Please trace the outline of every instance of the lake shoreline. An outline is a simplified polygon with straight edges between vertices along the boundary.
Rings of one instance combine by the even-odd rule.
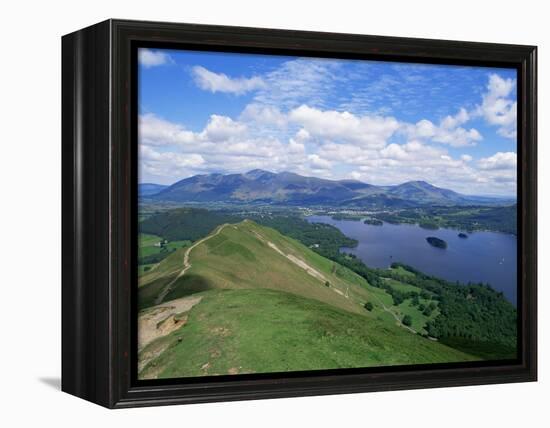
[[[463,232],[468,234],[472,234],[478,232],[486,232],[495,233],[513,236],[517,238],[517,234],[513,233],[496,230],[485,228],[478,228],[470,230],[468,229],[452,227],[453,226],[443,227],[438,227],[437,229],[433,229],[421,226],[417,221],[416,223],[410,222],[390,222],[381,220],[383,224],[376,224],[366,223],[366,224],[379,226],[390,225],[403,225],[416,226],[421,228],[425,230],[431,230],[436,231],[440,229],[453,230],[459,232]],[[309,217],[329,217],[333,220],[340,221],[351,221],[364,223],[364,222],[368,217],[359,218],[355,219],[349,218],[335,218],[331,215],[318,214],[310,216],[305,216],[306,220]]]
[[[478,231],[468,232],[468,239],[461,238],[457,235],[464,229],[442,228],[431,230],[421,228],[418,224],[406,223],[397,224],[384,222],[382,226],[366,224],[362,221],[350,220],[335,220],[330,215],[324,216],[313,215],[304,218],[311,223],[322,223],[329,224],[337,228],[348,237],[357,240],[355,248],[343,247],[339,251],[353,254],[362,260],[368,267],[388,269],[393,262],[400,262],[411,266],[427,274],[464,285],[471,283],[487,283],[494,289],[502,292],[511,303],[516,305],[517,299],[517,237],[510,233],[491,231]],[[425,239],[430,236],[435,236],[446,241],[449,247],[443,250],[430,245]]]

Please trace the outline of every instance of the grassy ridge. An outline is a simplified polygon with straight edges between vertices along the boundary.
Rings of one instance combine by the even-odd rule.
[[[299,242],[284,236],[272,229],[260,226],[250,220],[225,227],[220,233],[194,248],[190,255],[191,268],[175,282],[164,300],[170,300],[213,289],[244,289],[267,288],[284,291],[321,301],[345,310],[370,316],[374,316],[383,309],[378,297],[384,292],[371,286],[365,279],[342,267],[314,252]],[[159,264],[152,274],[142,278],[140,293],[140,307],[144,308],[154,303],[152,296],[157,295],[167,282],[166,277],[174,280],[178,273],[173,264],[179,260],[181,270],[185,250],[178,250],[175,254]],[[285,254],[293,256],[315,270],[323,279],[313,275],[272,248],[270,244]],[[366,301],[372,301],[375,306],[374,314],[366,314],[363,306]]]
[[[363,316],[347,312],[321,302],[278,291],[257,289],[253,290],[216,290],[203,293],[203,300],[191,310],[187,324],[167,337],[158,340],[168,349],[146,366],[140,376],[144,378],[155,377],[164,378],[246,373],[256,373],[412,364],[471,360],[475,358],[440,344],[409,333],[384,321],[368,320]],[[154,341],[142,352],[149,352],[160,345]]]

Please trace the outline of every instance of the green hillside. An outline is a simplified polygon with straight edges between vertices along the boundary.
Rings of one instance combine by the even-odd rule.
[[[183,268],[183,260],[186,249],[178,250],[140,279],[140,307],[144,308],[152,305],[165,284],[171,280],[176,280],[163,300],[165,301],[187,296],[197,292],[215,289],[244,289],[265,288],[283,291],[318,300],[351,312],[365,314],[364,303],[371,300],[376,309],[369,317],[382,310],[382,303],[391,305],[391,297],[383,290],[370,286],[365,279],[314,252],[300,243],[273,230],[246,220],[239,223],[222,226],[221,231],[191,250],[189,257],[191,268],[178,279],[178,268]]]
[[[278,291],[254,289],[250,290],[214,290],[203,293],[202,301],[191,310],[184,326],[151,343],[143,349],[141,355],[149,359],[139,374],[142,379],[185,377],[246,373],[262,373],[323,369],[430,363],[473,360],[474,358],[446,346],[410,333],[389,323],[344,311],[317,301]]]
[[[204,374],[217,374],[375,366],[385,364],[416,364],[425,362],[464,361],[475,358],[414,333],[425,333],[424,326],[433,316],[424,316],[406,301],[395,306],[391,295],[384,289],[371,286],[364,278],[337,263],[323,257],[297,241],[267,227],[246,220],[239,223],[220,225],[207,236],[187,247],[177,250],[139,278],[139,293],[140,319],[164,313],[152,328],[154,338],[140,351],[141,377],[194,376]],[[174,308],[181,303],[201,295],[203,300],[180,314]],[[412,320],[412,326],[406,327],[400,322],[407,314]],[[396,287],[406,288],[411,286],[393,281]],[[364,308],[368,301],[370,311]]]

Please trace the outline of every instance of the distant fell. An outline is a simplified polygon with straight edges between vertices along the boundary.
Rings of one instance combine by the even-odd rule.
[[[378,186],[355,180],[333,180],[304,176],[290,172],[276,173],[258,169],[241,174],[212,174],[196,175],[179,181],[155,193],[151,191],[139,194],[158,201],[205,203],[266,204],[297,206],[334,206],[368,208],[388,207],[403,208],[427,205],[497,205],[505,203],[505,199],[464,195],[451,190],[438,187],[424,181],[411,181],[392,186]]]

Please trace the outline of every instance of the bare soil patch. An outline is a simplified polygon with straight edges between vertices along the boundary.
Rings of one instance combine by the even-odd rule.
[[[146,346],[154,340],[167,335],[184,325],[188,319],[180,314],[187,312],[203,298],[200,296],[190,296],[163,303],[145,311],[139,315],[138,324],[138,351],[141,351]]]

